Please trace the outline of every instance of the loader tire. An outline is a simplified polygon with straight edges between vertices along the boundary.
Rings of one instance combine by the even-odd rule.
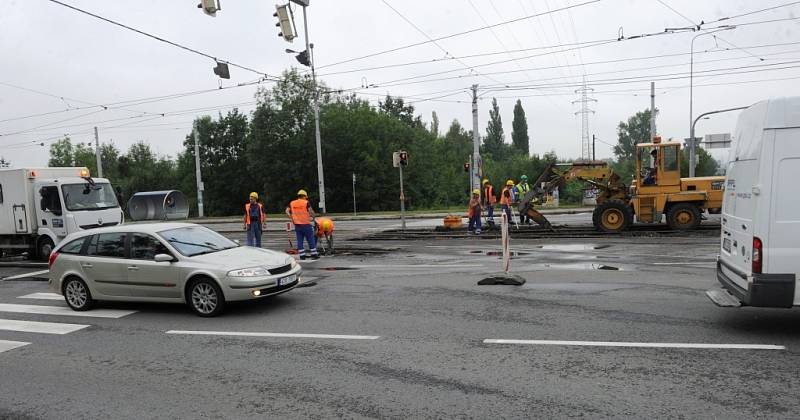
[[[626,230],[629,228],[633,220],[633,210],[626,202],[616,199],[611,199],[599,204],[594,210],[592,219],[594,225],[597,230],[610,233],[615,233]]]
[[[670,207],[667,213],[667,222],[670,228],[674,230],[689,230],[696,229],[701,222],[701,216],[699,208],[695,205],[690,203],[679,203]]]

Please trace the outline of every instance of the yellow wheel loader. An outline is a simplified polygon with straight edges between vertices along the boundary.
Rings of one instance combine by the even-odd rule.
[[[664,218],[671,229],[680,230],[695,229],[701,222],[701,215],[704,210],[714,213],[718,213],[722,205],[724,176],[680,178],[680,166],[681,148],[678,142],[661,143],[657,137],[654,143],[637,143],[635,152],[636,164],[636,173],[629,187],[624,184],[618,175],[613,172],[605,161],[578,161],[567,164],[550,164],[538,179],[532,190],[520,201],[519,208],[520,213],[529,215],[534,221],[547,228],[551,228],[549,221],[540,213],[534,209],[534,204],[542,202],[549,192],[571,180],[580,180],[597,190],[596,205],[592,219],[595,229],[607,232],[619,232],[628,229],[634,222],[645,223],[661,223]]]

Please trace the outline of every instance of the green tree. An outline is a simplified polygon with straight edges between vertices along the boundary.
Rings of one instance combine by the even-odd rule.
[[[80,167],[87,167],[92,175],[93,176],[98,176],[95,152],[93,148],[83,143],[79,143],[73,146],[73,166]]]
[[[50,145],[49,151],[50,157],[48,162],[48,166],[53,167],[69,167],[73,166],[73,147],[69,137],[65,137],[57,141]]]
[[[410,126],[422,126],[422,122],[419,116],[414,117],[414,107],[411,105],[405,105],[403,98],[394,98],[388,94],[383,102],[379,102],[379,109],[380,111],[400,120],[401,121]]]
[[[635,171],[635,154],[636,144],[650,141],[650,119],[651,111],[648,109],[637,113],[629,118],[626,122],[620,122],[617,129],[618,139],[618,144],[613,148],[613,152],[617,158],[611,168],[620,176],[624,183],[629,184]]]
[[[512,147],[518,152],[529,156],[529,143],[528,126],[525,113],[520,100],[518,99],[515,105],[513,112],[514,117],[512,123]]]
[[[489,154],[497,160],[501,160],[505,158],[505,152],[504,133],[502,123],[496,98],[492,98],[492,107],[489,111],[489,120],[486,131],[487,133],[484,139],[484,147],[485,153]]]
[[[436,111],[432,111],[431,120],[431,124],[430,131],[434,136],[438,137],[439,135],[439,119],[437,114]]]
[[[719,168],[719,162],[704,149],[700,147],[696,147],[696,155],[697,163],[695,171],[695,175],[699,177],[716,175]],[[689,149],[687,148],[682,150],[681,155],[680,169],[681,171],[681,177],[689,177]]]

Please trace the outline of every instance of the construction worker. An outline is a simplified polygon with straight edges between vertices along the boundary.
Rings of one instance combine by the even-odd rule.
[[[327,217],[319,217],[315,218],[316,226],[316,237],[317,241],[321,241],[324,237],[327,243],[327,250],[324,244],[322,245],[323,251],[326,255],[333,253],[333,234],[335,227],[333,220]]]
[[[247,246],[261,247],[261,238],[264,227],[265,220],[265,216],[262,203],[258,202],[259,198],[258,194],[255,192],[251,192],[249,196],[249,202],[245,204],[244,227],[247,233]]]
[[[509,179],[506,183],[506,185],[501,192],[500,198],[501,210],[506,214],[508,223],[512,223],[511,214],[511,207],[513,199],[514,181]]]
[[[474,189],[472,192],[472,196],[469,202],[468,207],[468,216],[469,220],[468,229],[468,234],[473,232],[478,235],[481,234],[481,206],[480,197],[481,191],[478,189]]]
[[[528,183],[528,176],[523,174],[520,178],[520,182],[515,186],[516,196],[516,204],[523,200],[526,195],[530,190],[530,187]],[[520,219],[520,224],[531,224],[531,219],[527,215],[520,213],[519,217]]]
[[[310,258],[318,260],[319,256],[316,246],[315,234],[312,225],[312,221],[315,215],[308,200],[307,192],[302,189],[298,191],[296,200],[291,201],[285,212],[290,218],[295,228],[297,243],[297,250],[302,261],[309,257],[306,253],[304,246],[304,239],[308,241],[310,254]]]
[[[487,178],[482,181],[483,191],[483,198],[482,202],[483,206],[487,211],[487,223],[490,227],[494,225],[493,214],[493,207],[496,203],[497,199],[494,193],[494,189],[491,183]]]

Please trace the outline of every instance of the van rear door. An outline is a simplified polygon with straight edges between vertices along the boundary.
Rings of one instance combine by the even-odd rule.
[[[768,239],[764,243],[765,264],[764,269],[765,273],[778,274],[794,274],[796,280],[800,273],[800,188],[798,184],[800,180],[800,128],[775,130],[773,177],[773,187],[771,193],[771,205],[769,233]],[[800,287],[795,285],[794,305],[800,305]]]
[[[748,290],[747,276],[751,274],[751,264],[754,220],[757,216],[758,207],[755,198],[752,193],[752,187],[759,179],[759,159],[752,158],[741,160],[731,161],[728,166],[725,196],[723,201],[720,260],[720,268],[726,276],[744,290]]]

